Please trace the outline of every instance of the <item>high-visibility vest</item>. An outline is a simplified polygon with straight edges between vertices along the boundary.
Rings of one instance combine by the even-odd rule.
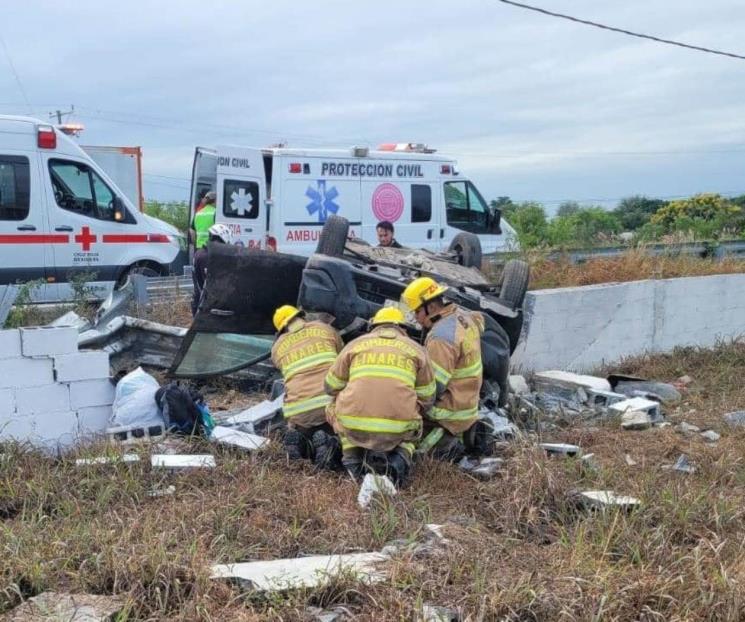
[[[215,204],[208,204],[194,216],[194,227],[196,234],[196,241],[195,248],[198,249],[206,245],[209,239],[209,228],[215,224],[216,212]]]

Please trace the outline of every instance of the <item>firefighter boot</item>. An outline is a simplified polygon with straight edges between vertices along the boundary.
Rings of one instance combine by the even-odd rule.
[[[493,432],[493,428],[488,421],[482,420],[478,420],[463,434],[464,444],[466,450],[469,454],[477,456],[490,456],[494,451],[494,443],[496,439]]]
[[[445,431],[442,437],[432,450],[432,457],[438,460],[456,463],[462,459],[466,452],[463,444],[459,438]]]
[[[343,450],[341,461],[343,467],[353,480],[358,483],[362,480],[364,472],[363,450],[358,447],[351,447]]]
[[[397,488],[403,488],[409,483],[412,470],[412,462],[413,446],[407,447],[408,444],[402,444],[388,454],[387,474],[391,479]]]
[[[285,433],[283,441],[284,448],[287,455],[290,460],[297,460],[310,457],[310,446],[308,440],[301,430],[294,428],[290,428]]]
[[[315,467],[319,470],[327,470],[338,471],[342,469],[341,454],[341,446],[339,440],[333,435],[321,429],[317,429],[313,434],[311,440],[314,452],[313,460]]]

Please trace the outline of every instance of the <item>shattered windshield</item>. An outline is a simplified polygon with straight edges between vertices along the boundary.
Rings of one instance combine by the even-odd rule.
[[[172,374],[178,377],[185,377],[215,375],[231,372],[253,364],[268,357],[273,343],[273,337],[268,336],[243,335],[231,333],[196,333],[185,354]]]

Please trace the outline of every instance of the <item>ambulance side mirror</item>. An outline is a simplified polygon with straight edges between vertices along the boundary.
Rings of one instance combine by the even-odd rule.
[[[494,207],[490,209],[490,220],[489,227],[491,231],[498,234],[502,234],[501,223],[501,209]]]
[[[129,214],[128,210],[122,200],[118,196],[114,196],[112,202],[114,221],[120,223],[130,223],[134,222],[133,218]]]

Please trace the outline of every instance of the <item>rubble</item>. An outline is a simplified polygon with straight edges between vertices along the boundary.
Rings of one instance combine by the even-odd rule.
[[[708,442],[714,443],[721,439],[721,435],[716,432],[712,430],[708,430],[700,433],[701,437]]]
[[[151,466],[154,468],[165,468],[173,470],[177,470],[191,468],[212,468],[216,467],[216,462],[214,456],[207,454],[181,455],[174,454],[153,454],[151,457]]]
[[[373,498],[376,494],[384,496],[395,496],[397,492],[396,488],[392,481],[385,475],[379,475],[367,473],[364,478],[357,497],[358,505],[363,509],[367,509],[372,502]]]
[[[508,380],[510,389],[514,394],[519,395],[525,395],[531,393],[530,388],[524,376],[520,375],[510,375]]]
[[[541,443],[540,447],[546,451],[549,456],[553,456],[560,455],[572,457],[577,457],[581,455],[581,449],[579,446],[575,445],[560,443]]]
[[[603,391],[610,392],[612,389],[611,385],[606,379],[598,377],[557,370],[550,370],[536,373],[533,378],[536,387],[558,387],[563,389],[572,388],[592,389],[598,391]]]
[[[671,384],[637,379],[625,379],[619,378],[614,385],[614,391],[629,397],[641,397],[654,400],[666,404],[673,404],[679,402],[682,398],[681,394],[675,386]]]
[[[256,433],[268,427],[273,418],[281,411],[284,399],[284,392],[273,400],[265,400],[237,414],[230,416],[224,420],[224,424],[234,426],[239,425],[244,429],[252,433]]]
[[[580,458],[582,465],[590,471],[596,472],[600,469],[600,465],[596,461],[594,453],[589,453],[584,455]]]
[[[652,420],[647,412],[634,410],[629,412],[624,412],[621,417],[621,425],[624,430],[644,430],[650,428],[652,425]]]
[[[453,610],[448,608],[424,603],[422,606],[420,618],[421,622],[458,622],[460,618],[458,614]]]
[[[121,456],[102,456],[91,458],[80,458],[75,461],[76,466],[87,466],[109,464],[131,463],[140,462],[140,455],[128,453]]]
[[[675,463],[672,467],[673,470],[686,473],[691,474],[695,473],[696,469],[685,454],[681,454]]]
[[[648,414],[651,423],[655,423],[662,420],[662,416],[659,403],[655,401],[640,397],[634,397],[613,404],[609,406],[609,411],[613,414],[622,415],[627,412],[634,411],[641,411]]]
[[[265,448],[271,442],[268,438],[241,431],[233,428],[222,426],[216,426],[211,432],[210,439],[218,443],[227,445],[250,451],[254,451]]]
[[[734,426],[745,426],[745,410],[741,411],[737,411],[725,414],[723,417],[727,424]]]
[[[106,432],[109,442],[115,443],[130,444],[145,441],[162,441],[165,437],[165,428],[163,424],[154,425],[143,427],[137,425],[127,426],[118,426],[106,428]]]
[[[476,459],[475,458],[463,457],[458,464],[459,467],[470,474],[481,479],[489,479],[495,476],[499,471],[504,462],[502,459],[494,457],[484,457]]]
[[[290,589],[315,588],[323,586],[339,575],[352,575],[364,583],[374,583],[382,581],[387,575],[378,568],[381,563],[390,560],[389,556],[379,552],[315,556],[287,559],[216,565],[212,567],[211,579],[235,579],[248,590],[264,592],[284,591]]]
[[[684,434],[699,433],[701,428],[692,424],[688,424],[687,422],[681,422],[675,427],[677,431]]]
[[[612,491],[606,490],[592,490],[581,492],[578,496],[581,503],[587,507],[597,509],[608,509],[614,507],[626,510],[630,510],[642,504],[638,499],[630,496],[618,495]]]
[[[123,609],[127,599],[116,596],[84,594],[71,594],[52,592],[44,592],[21,604],[2,618],[7,622],[107,622]]]

